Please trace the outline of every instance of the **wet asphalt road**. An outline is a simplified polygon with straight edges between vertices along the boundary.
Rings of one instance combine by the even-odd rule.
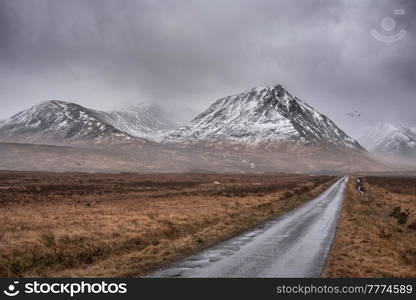
[[[227,241],[217,245],[193,256],[187,258],[153,274],[149,277],[279,277],[320,277],[334,236],[348,177],[343,177],[318,197],[294,210]]]

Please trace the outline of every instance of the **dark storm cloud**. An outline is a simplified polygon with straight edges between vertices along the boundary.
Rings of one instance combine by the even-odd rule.
[[[179,103],[198,109],[203,109],[219,97],[238,92],[257,85],[282,83],[290,91],[325,113],[350,132],[354,132],[361,126],[379,121],[414,123],[416,66],[415,51],[416,6],[414,1],[314,0],[277,1],[273,0],[252,1],[154,0],[121,1],[93,0],[86,1],[2,0],[0,4],[0,60],[1,118],[42,100],[57,99],[71,100],[90,107],[103,108],[116,107],[126,102],[153,101],[168,105]],[[404,28],[408,33],[403,40],[393,44],[385,44],[374,39],[368,32],[377,28],[381,34],[393,34]],[[379,24],[382,19],[389,16],[395,17],[398,26],[391,32],[383,31]],[[363,112],[365,117],[352,121],[344,115],[355,108]],[[406,16],[393,16],[393,9],[406,9]]]

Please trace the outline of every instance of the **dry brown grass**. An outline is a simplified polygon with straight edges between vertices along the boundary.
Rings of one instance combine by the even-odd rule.
[[[325,176],[226,175],[180,174],[151,175],[129,174],[75,174],[0,172],[0,277],[24,276],[103,277],[132,276],[145,274],[176,259],[200,250],[291,209],[308,200],[327,187],[334,178]]]
[[[416,178],[370,177],[365,179],[365,186],[368,192],[366,197],[360,195],[355,189],[355,178],[349,182],[340,221],[338,228],[335,242],[324,275],[326,277],[416,277],[416,230],[407,227],[416,219]],[[400,211],[396,208],[400,206]],[[396,213],[392,213],[396,209]]]

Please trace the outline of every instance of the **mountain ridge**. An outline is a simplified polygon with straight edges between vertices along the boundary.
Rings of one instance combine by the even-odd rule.
[[[158,106],[153,104],[141,103],[137,105],[129,106],[120,110],[107,111],[99,112],[103,120],[110,124],[119,130],[136,137],[143,138],[150,140],[158,140],[159,136],[165,132],[174,128],[178,125],[168,119],[167,113]]]

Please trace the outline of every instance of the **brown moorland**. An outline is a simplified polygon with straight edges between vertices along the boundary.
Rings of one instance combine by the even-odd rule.
[[[356,176],[348,184],[344,206],[338,226],[336,237],[326,269],[323,275],[327,277],[416,277],[416,178],[402,177],[369,177],[363,178],[366,192],[365,196],[356,190]]]
[[[291,209],[311,199],[328,187],[336,178],[328,176],[277,175],[166,174],[97,174],[63,173],[13,172],[2,171],[0,175],[0,277],[34,276],[83,277],[110,277],[143,275],[157,268],[219,242]]]

